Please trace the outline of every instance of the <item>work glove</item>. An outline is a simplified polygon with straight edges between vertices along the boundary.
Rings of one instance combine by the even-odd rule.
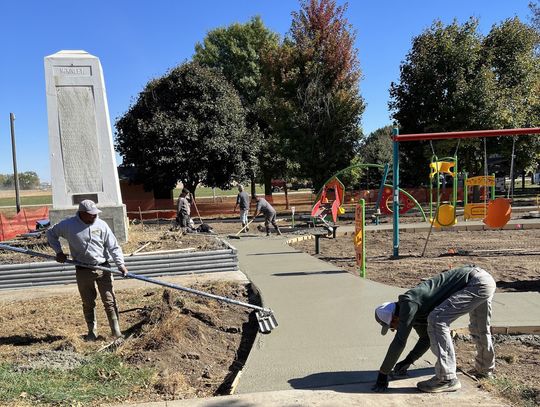
[[[403,360],[403,361],[397,363],[394,368],[392,374],[393,377],[398,377],[407,376],[407,371],[411,364],[407,360]]]
[[[61,263],[65,263],[67,259],[67,255],[62,252],[56,254],[56,258],[55,258],[57,262]]]
[[[388,388],[388,375],[379,372],[376,383],[375,384],[372,388],[373,391],[381,393],[382,392],[386,392]]]

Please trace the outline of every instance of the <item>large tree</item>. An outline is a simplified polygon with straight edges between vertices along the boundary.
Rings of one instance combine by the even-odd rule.
[[[250,143],[246,136],[245,113],[237,92],[218,71],[194,63],[186,63],[173,69],[162,77],[149,82],[125,115],[117,120],[116,150],[122,155],[124,164],[137,168],[138,179],[146,188],[173,189],[179,180],[193,192],[199,183],[214,187],[228,188],[233,180],[244,178],[246,170],[246,162],[252,162]]]
[[[202,43],[196,44],[194,60],[203,65],[219,69],[239,93],[243,105],[246,112],[246,122],[252,151],[258,155],[258,162],[247,163],[252,177],[258,172],[265,180],[270,194],[270,178],[283,176],[284,160],[280,153],[280,143],[269,127],[264,112],[268,103],[265,89],[261,85],[261,78],[263,70],[264,55],[279,46],[279,36],[265,26],[260,17],[255,17],[245,24],[236,23],[229,26],[212,30],[207,34]]]
[[[538,66],[533,44],[537,43],[532,30],[515,19],[505,21],[499,26],[494,26],[487,37],[480,36],[477,29],[478,21],[471,19],[462,25],[454,22],[446,27],[439,21],[413,39],[412,48],[401,66],[400,82],[391,84],[390,92],[391,98],[390,107],[402,133],[438,132],[530,126],[537,116],[532,114],[536,101],[529,107],[524,107],[534,100],[531,90],[537,89],[538,76],[533,67]],[[429,159],[434,152],[440,157],[454,154],[459,142],[455,140],[433,142],[407,142],[400,145],[404,183],[418,183],[418,179],[427,179]],[[459,167],[473,173],[483,173],[483,155],[482,140],[468,139],[461,141],[459,152],[460,162]],[[493,152],[494,145],[487,149]]]
[[[490,112],[490,128],[511,128],[538,127],[540,123],[540,60],[537,50],[539,43],[539,34],[533,28],[523,23],[517,18],[511,18],[504,21],[498,25],[494,26],[486,37],[483,44],[483,59],[490,68],[494,74],[495,90],[495,98],[497,102],[497,108]],[[537,136],[515,137],[515,139],[504,137],[497,139],[491,139],[488,148],[491,153],[496,153],[508,158],[501,168],[508,175],[512,147],[515,147],[514,175],[523,174],[529,167],[536,166],[537,160],[536,154],[540,149],[540,138]]]
[[[355,154],[361,137],[360,118],[366,106],[359,92],[360,69],[356,51],[354,47],[355,33],[345,17],[346,5],[338,7],[334,0],[303,0],[299,11],[294,13],[291,29],[279,50],[268,58],[266,83],[273,96],[270,106],[272,110],[273,128],[277,131],[289,157],[289,163],[296,163],[295,176],[312,180],[314,188],[318,189],[329,176],[348,165]]]
[[[388,125],[371,132],[368,136],[363,139],[361,143],[359,155],[364,163],[380,164],[382,165],[392,162],[393,154],[393,144],[391,134],[392,136],[393,125]]]
[[[532,14],[531,19],[532,26],[536,28],[539,32],[540,30],[540,3],[538,0],[534,0],[529,3],[529,7],[531,11]]]
[[[25,172],[18,173],[19,188],[24,190],[33,189],[38,187],[40,183],[40,179],[36,172],[32,171]],[[8,189],[14,188],[15,183],[13,174],[0,174],[0,189],[4,188]]]

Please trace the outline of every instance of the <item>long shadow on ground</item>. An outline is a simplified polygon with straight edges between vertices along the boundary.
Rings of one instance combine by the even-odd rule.
[[[331,386],[334,391],[339,391],[351,393],[371,393],[371,384],[375,383],[377,377],[378,371],[369,370],[371,371],[346,371],[322,372],[309,375],[304,377],[292,379],[287,382],[295,389],[319,389]],[[407,378],[419,377],[433,374],[433,368],[422,368],[422,369],[409,370]],[[392,388],[392,382],[400,379],[390,380],[389,393],[418,393],[417,387],[408,387]],[[355,384],[359,386],[350,386]],[[368,387],[365,383],[369,383]]]

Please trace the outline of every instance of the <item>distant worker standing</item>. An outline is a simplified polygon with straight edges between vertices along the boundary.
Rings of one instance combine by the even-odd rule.
[[[430,347],[437,359],[435,366],[435,377],[417,384],[418,389],[424,392],[449,392],[458,390],[461,386],[456,374],[456,361],[454,348],[450,332],[450,324],[463,315],[469,314],[470,320],[469,330],[477,349],[474,373],[476,377],[491,377],[495,364],[495,355],[490,331],[491,305],[496,286],[494,279],[487,271],[473,265],[467,265],[444,272],[422,282],[398,297],[398,302],[386,302],[375,309],[375,319],[382,327],[381,332],[384,336],[389,329],[398,331],[390,345],[380,369],[373,391],[384,392],[388,387],[388,375],[393,371],[394,375],[404,375],[409,367],[425,353]],[[413,327],[419,336],[418,342],[404,360],[396,364],[406,344],[409,335]]]
[[[268,237],[270,233],[269,224],[271,223],[275,229],[278,235],[282,234],[276,222],[276,212],[274,208],[270,204],[267,200],[258,196],[255,196],[255,200],[257,204],[255,212],[253,219],[255,219],[260,213],[264,214],[265,218],[265,226],[266,234]]]
[[[239,207],[240,213],[240,218],[243,228],[246,232],[249,231],[248,222],[248,215],[250,202],[249,195],[244,191],[244,187],[242,185],[238,185],[238,190],[239,192],[237,196],[235,205],[233,211],[236,211],[236,208]]]
[[[190,194],[189,190],[184,188],[181,193],[178,199],[177,206],[176,226],[180,228],[183,234],[191,227],[190,223],[191,203],[189,198]]]
[[[92,268],[92,264],[109,268],[110,257],[125,277],[128,271],[124,263],[124,258],[122,250],[107,223],[97,217],[100,211],[92,200],[83,200],[79,205],[77,214],[56,224],[46,232],[49,244],[56,254],[56,262],[65,263],[68,257],[63,252],[59,239],[61,237],[67,240],[71,256],[74,261],[89,265],[88,267],[76,266],[76,280],[82,301],[84,317],[88,328],[87,340],[97,340],[97,324],[95,308],[95,301],[97,296],[96,284],[101,297],[113,336],[117,338],[123,337],[119,326],[117,305],[113,287],[113,277],[111,272]]]

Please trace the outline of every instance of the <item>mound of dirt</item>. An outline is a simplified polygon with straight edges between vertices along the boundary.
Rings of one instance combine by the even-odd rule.
[[[149,252],[183,249],[187,251],[208,251],[226,248],[222,241],[218,239],[215,234],[201,233],[191,233],[182,235],[179,231],[170,231],[168,227],[168,223],[162,224],[155,223],[147,225],[131,225],[129,231],[129,241],[121,245],[125,256],[135,252],[142,254]],[[55,255],[54,251],[48,246],[45,232],[41,232],[39,236],[20,237],[5,243],[12,246],[31,250],[52,256]],[[0,260],[1,264],[12,264],[50,261],[50,259],[39,257],[35,257],[20,253],[4,250],[0,250]],[[69,249],[67,245],[63,248],[65,253],[69,253]]]
[[[83,341],[86,328],[78,295],[72,291],[63,296],[15,301],[5,301],[0,309],[0,356],[4,362],[15,364],[15,371],[23,373],[33,369],[48,368],[69,370],[84,364],[89,356],[104,351],[115,352],[128,365],[148,369],[154,372],[151,386],[134,391],[124,402],[145,402],[227,394],[233,379],[242,367],[249,353],[257,331],[257,323],[251,310],[182,292],[171,291],[157,288],[118,290],[117,295],[120,311],[120,325],[126,339],[117,346],[109,346],[112,341],[104,312],[100,304],[96,308],[100,335],[95,343]],[[245,302],[258,303],[248,286],[232,282],[197,283],[192,288]]]

